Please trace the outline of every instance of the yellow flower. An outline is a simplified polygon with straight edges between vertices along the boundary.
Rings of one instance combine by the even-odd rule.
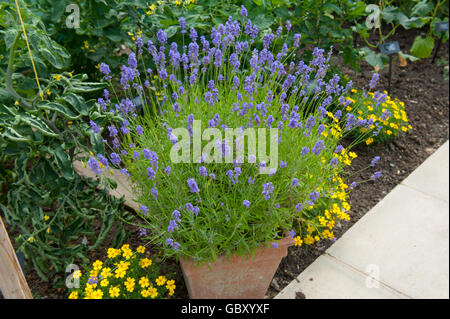
[[[109,294],[111,298],[119,297],[120,293],[120,289],[117,285],[116,287],[111,287],[109,290]]]
[[[16,100],[14,104],[17,106],[18,104],[19,106],[19,100]]]
[[[145,288],[149,286],[150,285],[149,281],[147,277],[141,277],[139,281],[139,285],[143,288]]]
[[[28,240],[28,242],[33,243],[35,240],[33,236],[31,236]]]
[[[147,258],[143,258],[142,260],[141,258],[140,265],[143,268],[145,268],[151,265],[152,264],[152,260],[151,260]]]
[[[49,89],[47,89],[47,95],[51,95],[51,93]]]
[[[145,251],[145,247],[143,246],[138,246],[136,249],[137,252],[143,254]]]
[[[44,218],[45,221],[49,220],[51,218],[47,215],[45,215]]]
[[[303,241],[300,236],[296,236],[294,239],[295,241],[295,246],[301,246],[303,242]]]
[[[127,279],[124,284],[128,292],[132,292],[134,291],[135,283],[135,279],[133,278],[127,278]]]
[[[103,265],[103,262],[99,260],[96,260],[93,264],[93,266],[94,270],[98,270],[97,271],[101,269]]]
[[[147,298],[150,294],[148,290],[144,289],[141,291],[141,295],[145,298]]]
[[[101,279],[100,285],[101,287],[105,287],[109,285],[109,283],[108,279],[103,279],[102,281]]]
[[[54,75],[53,78],[57,80],[55,81],[60,81],[61,77],[61,75]]]
[[[166,288],[169,289],[174,289],[176,288],[175,283],[175,281],[173,280],[168,280],[166,284]]]
[[[79,270],[75,271],[73,274],[73,278],[76,279],[80,278],[82,276],[82,272]]]
[[[306,245],[310,245],[314,243],[314,238],[309,234],[305,237],[304,242]]]
[[[167,280],[165,276],[160,276],[156,279],[156,283],[159,287],[160,286],[164,285]]]
[[[153,287],[149,287],[147,290],[151,298],[153,298],[153,299],[157,297],[158,293],[157,289]]]
[[[120,249],[110,248],[107,250],[107,254],[108,258],[113,258],[117,257],[121,253]]]
[[[103,297],[103,292],[99,289],[95,290],[93,290],[87,294],[86,299],[102,299]]]
[[[78,291],[74,291],[72,292],[71,292],[68,298],[71,299],[77,299],[79,298]]]
[[[123,252],[123,257],[126,257],[124,258],[129,259],[133,254],[132,250],[128,249],[125,249]]]
[[[371,137],[366,140],[366,144],[369,145],[372,143],[373,143],[373,138]]]
[[[112,268],[107,267],[105,268],[103,268],[101,272],[102,279],[103,278],[107,278],[112,276],[111,269]]]
[[[119,268],[115,270],[115,278],[123,278],[126,274],[126,269],[122,268]]]

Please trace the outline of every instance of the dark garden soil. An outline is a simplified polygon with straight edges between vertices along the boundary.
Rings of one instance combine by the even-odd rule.
[[[360,184],[351,194],[349,202],[352,207],[351,214],[351,221],[338,224],[334,232],[338,238],[417,167],[442,144],[449,139],[449,92],[448,81],[444,80],[444,66],[431,64],[431,58],[412,63],[408,62],[407,66],[401,67],[398,58],[393,64],[391,96],[396,97],[405,103],[406,111],[413,129],[406,134],[395,139],[391,143],[374,145],[367,147],[363,144],[352,149],[358,154],[349,171],[350,174],[368,166],[373,157],[378,155],[382,157],[376,168],[382,171],[383,175],[379,180]],[[288,256],[283,259],[277,271],[267,294],[267,298],[272,298],[295,278],[331,245],[333,241],[324,241],[308,247],[297,248],[293,247],[289,248]],[[63,289],[55,289],[40,279],[33,270],[25,275],[35,297],[40,298],[66,298],[67,292]],[[181,271],[176,261],[168,260],[163,265],[162,272],[170,275],[175,274],[177,288],[175,298],[188,298]],[[355,87],[367,86],[372,76],[373,68],[363,62],[361,72],[356,72],[344,66],[342,71],[353,79]],[[422,31],[413,30],[409,31],[398,31],[391,39],[399,41],[401,47],[407,52],[416,37]],[[387,80],[388,68],[380,72],[381,77],[376,89],[381,90],[387,89]],[[366,170],[352,176],[351,181],[367,180],[374,170]],[[445,57],[448,69],[448,42],[441,46],[437,59]],[[134,247],[140,244],[137,231],[130,229],[132,233],[128,242]],[[104,251],[92,252],[92,258],[100,258],[104,257]],[[298,298],[304,298],[303,294],[299,291]]]

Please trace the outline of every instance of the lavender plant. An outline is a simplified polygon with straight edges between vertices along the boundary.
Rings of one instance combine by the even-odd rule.
[[[220,255],[253,253],[256,248],[266,245],[276,247],[278,240],[286,236],[294,237],[296,245],[310,244],[323,239],[334,239],[333,228],[337,220],[348,220],[350,207],[347,201],[350,188],[345,182],[344,170],[357,155],[350,150],[352,145],[345,147],[339,141],[358,123],[350,121],[340,110],[334,114],[326,109],[351,89],[351,82],[344,87],[337,76],[325,81],[331,55],[316,47],[309,65],[294,58],[302,35],[293,33],[289,38],[290,24],[280,27],[276,33],[265,32],[262,49],[254,48],[254,41],[261,31],[247,18],[247,10],[242,6],[240,22],[229,18],[227,22],[212,28],[210,38],[198,37],[195,29],[186,27],[184,19],[179,20],[185,44],[168,43],[166,34],[162,29],[157,32],[157,42],[148,41],[146,47],[139,37],[136,41],[137,52],[129,55],[128,64],[122,66],[117,91],[113,83],[113,75],[108,65],[102,63],[100,69],[112,86],[116,101],[102,97],[98,102],[105,108],[122,117],[122,121],[102,128],[91,122],[94,131],[107,137],[110,155],[98,154],[87,162],[96,174],[103,174],[108,166],[116,167],[131,180],[134,193],[140,205],[140,233],[150,241],[159,245],[167,256],[187,257],[200,262],[212,261]],[[251,148],[251,129],[258,133],[258,153]],[[144,66],[145,50],[152,58],[154,65]],[[270,157],[260,145],[265,143],[270,145]],[[237,134],[224,138],[231,128]],[[294,39],[291,44],[285,43],[286,38]]]

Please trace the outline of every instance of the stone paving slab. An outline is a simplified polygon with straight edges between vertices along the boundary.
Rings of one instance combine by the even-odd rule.
[[[377,271],[381,282],[414,298],[448,298],[449,280],[448,272],[449,266],[449,222],[448,203],[401,185],[400,184],[328,249],[326,253],[363,272]]]
[[[297,293],[302,293],[306,299],[317,299],[321,298],[334,299],[350,299],[354,298],[361,299],[405,299],[407,297],[380,283],[365,274],[354,269],[330,256],[325,254],[320,257],[297,277],[298,283],[295,279],[277,295],[274,299],[296,299]]]
[[[448,173],[449,161],[449,142],[447,141],[408,177],[393,190],[354,225],[321,256],[275,297],[278,298],[295,298],[295,291],[301,291],[308,298],[449,298],[449,203],[448,199],[449,179]],[[372,282],[380,283],[379,288],[368,288],[367,283],[368,274],[377,280]]]
[[[449,143],[448,141],[436,151],[409,176],[400,184],[402,184],[422,192],[439,198],[448,202],[449,198]]]

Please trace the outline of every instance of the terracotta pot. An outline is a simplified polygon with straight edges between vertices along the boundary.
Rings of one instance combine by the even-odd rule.
[[[234,255],[230,257],[220,257],[217,261],[199,266],[190,260],[181,258],[180,261],[185,281],[191,299],[263,299],[282,258],[286,256],[288,247],[294,245],[295,241],[289,237],[278,241],[278,248],[271,248],[263,247],[256,250],[254,257],[244,258],[238,255]]]

